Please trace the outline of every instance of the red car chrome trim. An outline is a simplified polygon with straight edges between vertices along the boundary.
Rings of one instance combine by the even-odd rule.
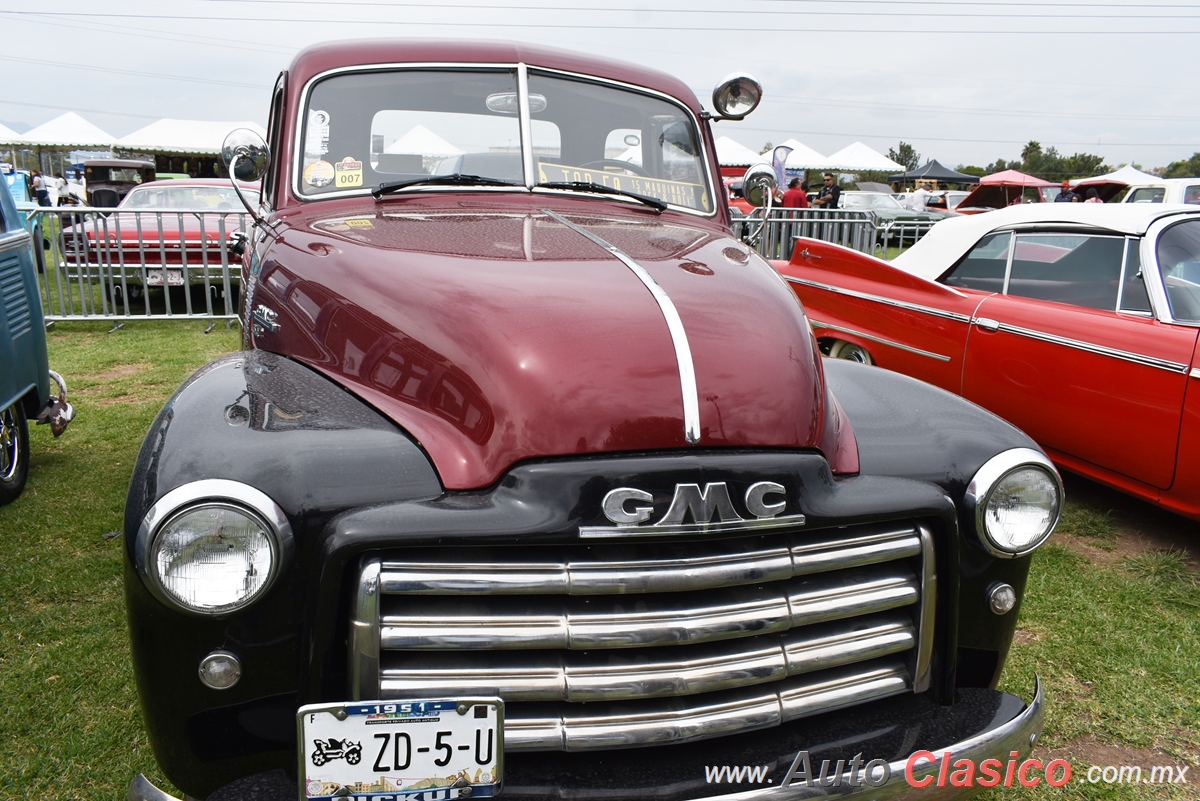
[[[967,323],[971,322],[971,318],[967,315],[947,311],[931,307],[899,301],[879,296],[841,288],[826,284],[784,275],[785,281],[827,291],[833,293],[870,301],[960,322]]]
[[[819,328],[827,330],[836,331],[869,340],[907,352],[945,362],[950,362],[952,357],[922,350],[908,346],[859,331],[827,323],[813,319],[812,324],[814,329]]]
[[[613,245],[584,228],[573,223],[549,209],[542,209],[543,213],[603,248],[627,266],[641,281],[651,293],[658,304],[668,326],[676,354],[679,370],[684,411],[685,437],[689,444],[697,444],[700,439],[700,418],[698,390],[691,350],[681,318],[671,298],[640,264]]]
[[[997,323],[995,330],[1097,354],[1176,373],[1188,375],[1190,364],[1173,362],[1109,348],[1003,323]],[[977,318],[974,322],[981,323],[995,323],[985,318]],[[994,330],[989,326],[986,330]]]

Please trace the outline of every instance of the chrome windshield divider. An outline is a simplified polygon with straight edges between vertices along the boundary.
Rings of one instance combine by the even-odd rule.
[[[529,104],[529,83],[528,68],[526,64],[522,62],[517,65],[519,109],[519,119],[524,180],[525,186],[531,192],[537,183],[537,178],[534,174],[533,144],[532,139],[531,116]]]

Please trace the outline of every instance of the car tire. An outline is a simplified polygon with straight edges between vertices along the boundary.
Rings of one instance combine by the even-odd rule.
[[[838,341],[831,347],[829,355],[832,358],[837,358],[869,365],[875,365],[874,360],[870,353],[864,348],[856,344],[844,341]]]
[[[30,454],[28,426],[24,409],[20,401],[15,401],[12,405],[0,412],[0,506],[10,503],[19,497],[24,488],[28,474]]]

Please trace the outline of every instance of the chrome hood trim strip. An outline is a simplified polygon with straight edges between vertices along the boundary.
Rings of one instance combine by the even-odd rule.
[[[603,248],[624,264],[641,280],[657,302],[669,328],[676,354],[680,377],[686,440],[689,444],[697,444],[700,440],[700,422],[698,390],[691,350],[681,318],[671,298],[644,268],[628,255],[595,234],[548,209],[543,209],[544,214]]]

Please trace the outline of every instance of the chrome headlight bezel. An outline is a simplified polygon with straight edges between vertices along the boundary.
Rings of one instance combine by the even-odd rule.
[[[291,526],[282,508],[263,492],[245,483],[222,479],[207,479],[183,485],[163,495],[144,515],[139,527],[133,552],[134,564],[145,585],[154,597],[166,605],[189,614],[207,617],[223,617],[245,609],[265,596],[291,560],[294,547]],[[270,573],[254,593],[244,598],[220,607],[202,608],[188,605],[166,589],[158,573],[153,554],[156,541],[165,526],[182,515],[204,507],[228,507],[251,518],[262,525],[271,549]]]
[[[1060,476],[1049,459],[1042,452],[1029,448],[1016,448],[998,454],[987,461],[975,474],[968,485],[964,498],[966,508],[982,545],[992,555],[1000,558],[1011,559],[1028,555],[1042,545],[1051,535],[1061,516],[1064,503],[1064,493]],[[994,492],[1006,478],[1017,472],[1026,469],[1032,469],[1044,473],[1053,484],[1056,495],[1056,507],[1052,512],[1049,524],[1026,543],[1015,550],[998,541],[988,527],[987,512]]]

